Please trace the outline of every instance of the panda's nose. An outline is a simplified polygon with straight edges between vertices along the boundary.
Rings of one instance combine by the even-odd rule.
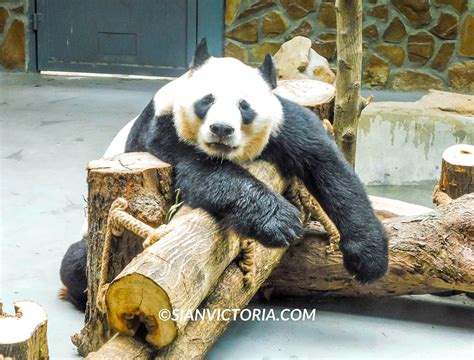
[[[216,135],[220,137],[223,137],[231,135],[234,131],[234,129],[233,127],[226,124],[222,124],[216,123],[218,124],[211,124],[210,127],[211,132]]]

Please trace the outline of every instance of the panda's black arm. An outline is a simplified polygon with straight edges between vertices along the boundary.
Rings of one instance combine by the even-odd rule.
[[[321,122],[312,112],[284,99],[280,99],[283,106],[285,120],[282,125],[278,135],[272,138],[262,157],[278,164],[283,173],[287,176],[296,176],[302,179],[308,189],[320,203],[338,229],[341,235],[340,247],[343,254],[346,267],[358,280],[365,282],[373,280],[383,275],[387,269],[388,257],[387,237],[380,221],[376,218],[365,190],[359,179],[338,149],[333,139],[328,135]]]
[[[299,217],[299,213],[296,208],[280,195],[271,191],[262,183],[241,167],[231,162],[212,159],[198,155],[190,158],[189,153],[174,164],[176,186],[183,192],[183,200],[192,207],[200,207],[217,216],[225,226],[233,229],[242,235],[256,239],[265,245],[273,247],[286,246],[295,242],[302,236],[303,229]]]
[[[294,243],[302,234],[303,230],[299,218],[299,214],[296,208],[280,195],[271,191],[242,167],[229,161],[212,158],[179,140],[174,127],[172,114],[168,114],[158,117],[153,116],[154,111],[147,108],[134,124],[127,140],[126,152],[146,151],[171,164],[174,172],[174,187],[180,189],[184,201],[192,207],[200,207],[219,218],[225,226],[232,228],[240,234],[257,240],[268,246],[284,246]]]

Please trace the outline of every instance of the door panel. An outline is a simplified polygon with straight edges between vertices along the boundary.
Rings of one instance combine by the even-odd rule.
[[[39,70],[76,71],[173,76],[177,76],[185,72],[190,61],[197,39],[197,0],[37,0],[37,11],[40,15],[37,37]]]

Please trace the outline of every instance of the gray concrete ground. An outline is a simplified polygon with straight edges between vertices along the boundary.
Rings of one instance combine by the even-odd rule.
[[[60,287],[58,271],[62,255],[70,244],[79,239],[79,232],[84,216],[86,187],[84,166],[89,160],[99,158],[117,130],[141,110],[163,82],[156,80],[132,80],[62,77],[0,73],[0,185],[1,189],[0,210],[1,244],[0,297],[5,304],[5,311],[12,312],[12,302],[27,299],[36,301],[45,307],[49,315],[49,341],[52,359],[69,359],[77,356],[68,337],[81,328],[84,316],[69,304],[58,301],[57,292]],[[280,310],[287,307],[317,309],[315,321],[293,322],[236,322],[208,355],[208,359],[319,358],[384,359],[473,358],[474,303],[464,296],[442,299],[431,296],[386,299],[363,299],[316,302],[309,300],[287,300],[269,304],[254,302],[253,307]],[[370,192],[426,204],[430,188],[370,187]],[[397,95],[382,93],[379,98],[394,99]],[[406,94],[403,99],[418,98],[418,94]]]

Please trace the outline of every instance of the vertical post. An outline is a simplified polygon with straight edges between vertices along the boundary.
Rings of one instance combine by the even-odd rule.
[[[146,223],[155,227],[162,223],[167,212],[171,177],[171,166],[146,153],[126,153],[107,159],[96,160],[89,163],[88,168],[88,236],[87,263],[88,297],[84,328],[71,338],[81,356],[86,356],[89,352],[98,350],[104,343],[114,335],[114,331],[108,324],[105,314],[101,313],[96,305],[101,270],[102,266],[101,262],[108,215],[111,204],[117,197],[122,197],[128,200],[130,213]],[[143,250],[143,239],[126,231],[120,240],[113,241],[108,271],[108,281],[113,280],[132,259]],[[142,211],[147,207],[150,211]]]
[[[362,63],[362,0],[336,0],[335,6],[336,10],[337,32],[336,42],[337,44],[337,66],[336,89],[335,110],[334,125],[336,142],[343,153],[348,162],[354,167],[355,163],[356,140],[357,136],[357,126],[360,110],[361,71]]]

